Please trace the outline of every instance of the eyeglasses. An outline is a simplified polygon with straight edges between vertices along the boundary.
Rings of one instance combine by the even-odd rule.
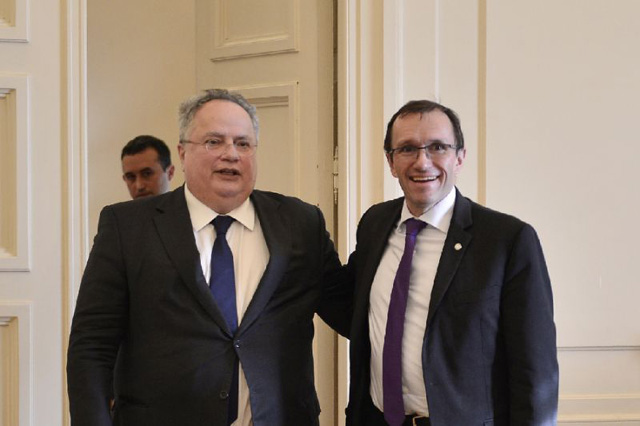
[[[420,150],[424,150],[429,159],[436,158],[440,158],[446,156],[450,150],[457,150],[456,146],[439,142],[435,142],[428,145],[422,146],[407,145],[392,149],[386,150],[386,152],[392,156],[402,160],[414,160],[418,158]]]
[[[225,152],[228,147],[232,145],[240,157],[250,157],[254,155],[258,144],[245,140],[234,140],[232,144],[228,144],[220,139],[208,139],[203,142],[195,142],[188,140],[182,140],[181,143],[188,143],[190,144],[204,146],[208,153],[220,155]]]

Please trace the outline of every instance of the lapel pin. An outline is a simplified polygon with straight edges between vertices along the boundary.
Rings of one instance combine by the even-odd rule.
[[[461,250],[462,246],[460,243],[456,243],[454,246],[454,249],[457,251]]]

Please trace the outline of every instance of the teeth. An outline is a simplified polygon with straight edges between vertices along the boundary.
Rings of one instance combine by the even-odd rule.
[[[431,177],[414,177],[413,180],[417,182],[428,182],[433,181],[437,179],[437,177],[433,176],[429,176]]]

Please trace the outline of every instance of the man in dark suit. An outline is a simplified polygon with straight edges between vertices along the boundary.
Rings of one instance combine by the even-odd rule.
[[[314,384],[312,350],[314,312],[343,334],[348,327],[346,289],[331,284],[340,264],[319,209],[291,197],[255,190],[258,125],[254,107],[238,94],[211,89],[182,103],[180,110],[180,143],[178,150],[187,184],[170,193],[106,207],[102,212],[95,242],[82,280],[71,331],[67,370],[72,426],[128,426],[317,425],[320,410]],[[113,395],[116,403],[111,413],[109,403]]]
[[[508,425],[519,426],[556,424],[558,372],[551,286],[539,240],[533,228],[518,219],[483,207],[462,196],[455,187],[456,177],[465,159],[464,141],[458,117],[452,110],[430,101],[412,101],[403,106],[389,121],[384,146],[391,172],[399,181],[405,197],[373,206],[362,216],[357,233],[357,246],[349,261],[348,270],[356,284],[350,351],[351,378],[347,425],[428,425],[441,426]]]

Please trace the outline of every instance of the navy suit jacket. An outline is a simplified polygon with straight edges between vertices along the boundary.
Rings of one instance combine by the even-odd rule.
[[[538,237],[532,227],[513,217],[487,209],[463,197],[458,192],[451,223],[440,260],[431,296],[422,353],[423,377],[425,383],[431,424],[435,426],[514,425],[552,425],[556,423],[558,392],[558,371],[552,295],[549,277]],[[351,369],[350,398],[347,414],[347,425],[365,425],[363,414],[370,403],[370,342],[368,328],[369,299],[372,282],[391,233],[399,220],[403,203],[402,198],[372,206],[362,218],[357,231],[357,247],[349,260],[348,269],[355,284],[355,306],[351,331],[350,364]]]
[[[96,238],[81,284],[71,331],[67,369],[72,426],[177,426],[223,426],[227,418],[227,395],[235,361],[240,359],[249,387],[254,426],[317,425],[320,410],[315,388],[312,353],[313,317],[316,312],[333,327],[345,334],[348,324],[345,288],[329,286],[336,279],[329,279],[341,266],[325,227],[325,222],[319,209],[293,198],[256,190],[251,195],[264,235],[270,255],[265,272],[235,335],[230,335],[223,317],[210,292],[202,272],[183,187],[167,194],[109,206],[102,211]],[[115,390],[115,407],[112,420],[109,410],[109,399]]]

